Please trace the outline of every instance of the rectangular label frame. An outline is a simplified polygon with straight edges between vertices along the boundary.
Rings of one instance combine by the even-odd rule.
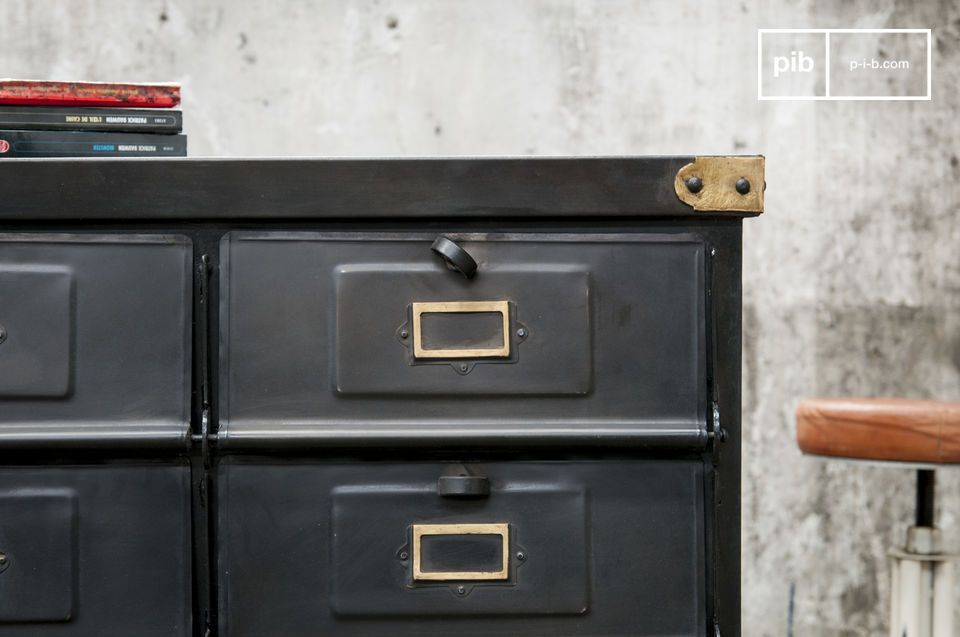
[[[429,358],[433,359],[468,358],[506,358],[510,356],[510,312],[509,301],[460,301],[458,302],[415,302],[411,304],[413,343],[414,357],[418,359]],[[491,348],[431,349],[424,348],[422,342],[422,314],[427,313],[481,313],[480,312],[501,313],[503,340],[501,347]]]
[[[473,524],[413,524],[411,547],[414,581],[457,581],[461,580],[480,581],[501,581],[509,579],[509,523],[503,523]],[[438,535],[498,535],[502,538],[501,569],[493,571],[422,571],[422,562],[421,540],[425,536],[435,536]]]

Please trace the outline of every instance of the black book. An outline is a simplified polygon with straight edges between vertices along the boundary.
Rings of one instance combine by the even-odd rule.
[[[31,130],[61,130],[134,132],[174,134],[182,131],[182,112],[178,110],[107,108],[12,106],[0,105],[0,129]]]
[[[167,135],[97,132],[6,130],[0,130],[0,158],[59,157],[186,157],[186,135]]]

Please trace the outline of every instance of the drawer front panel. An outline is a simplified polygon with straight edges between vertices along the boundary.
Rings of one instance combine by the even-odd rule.
[[[127,440],[182,443],[187,433],[190,400],[191,250],[186,238],[169,235],[69,235],[7,234],[0,236],[0,421],[0,445],[40,445],[93,446]]]
[[[0,568],[0,634],[12,637],[95,635],[107,637],[190,635],[191,623],[189,467],[185,465],[115,465],[36,467],[0,467],[0,551],[5,559]]]
[[[273,463],[235,457],[219,465],[218,560],[222,635],[242,636],[335,634],[340,635],[490,635],[702,635],[705,627],[702,469],[699,460],[492,462],[479,464],[289,461]],[[439,486],[440,478],[462,472],[487,481],[490,493],[469,495]]]
[[[296,439],[419,435],[472,436],[489,442],[500,437],[543,435],[672,437],[700,445],[705,439],[704,244],[693,235],[465,235],[457,240],[480,264],[472,280],[448,269],[429,248],[434,235],[323,235],[315,233],[233,233],[223,241],[221,279],[221,428],[228,444]]]

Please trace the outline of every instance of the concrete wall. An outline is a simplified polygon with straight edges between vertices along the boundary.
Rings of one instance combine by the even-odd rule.
[[[795,450],[793,411],[799,397],[814,395],[897,395],[957,399],[960,394],[960,131],[956,118],[960,104],[960,10],[955,2],[706,1],[427,1],[180,0],[139,2],[8,0],[0,4],[1,74],[12,77],[171,80],[183,82],[186,126],[194,156],[531,154],[536,155],[764,153],[767,157],[767,214],[745,223],[743,585],[745,635],[879,635],[884,627],[888,588],[885,548],[899,541],[912,512],[912,476],[908,471],[805,459]],[[930,102],[758,102],[755,95],[757,27],[934,27],[934,99]],[[941,471],[940,523],[955,545],[960,535],[960,476]]]

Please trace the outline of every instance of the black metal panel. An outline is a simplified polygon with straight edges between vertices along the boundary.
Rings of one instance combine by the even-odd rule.
[[[188,434],[190,397],[191,287],[191,247],[184,237],[171,235],[15,234],[0,234],[0,321],[4,334],[0,350],[0,447],[152,445],[184,446]]]
[[[244,159],[154,159],[132,160],[86,159],[17,159],[0,167],[0,220],[186,219],[422,218],[500,218],[610,215],[636,217],[655,216],[704,216],[680,201],[674,191],[674,176],[693,157],[614,157],[585,160],[565,158],[321,159],[252,160]]]
[[[224,242],[221,275],[221,436],[227,445],[401,442],[411,443],[431,439],[446,444],[518,444],[533,436],[563,444],[621,440],[648,445],[702,447],[706,441],[704,242],[694,235],[582,234],[453,235],[481,263],[477,276],[470,280],[448,270],[429,249],[434,235],[329,235],[305,233],[234,233]],[[413,302],[507,301],[512,305],[511,336],[517,359],[495,361],[463,357],[428,365],[411,365],[408,310]]]
[[[74,276],[70,269],[58,265],[11,263],[0,262],[0,303],[2,318],[0,325],[0,368],[4,369],[0,377],[0,398],[66,398],[72,389],[74,314]]]
[[[578,615],[589,611],[587,490],[582,486],[533,483],[494,485],[490,497],[461,499],[439,496],[435,481],[377,487],[367,482],[337,486],[331,492],[332,566],[329,603],[332,614],[344,618],[519,615]],[[415,581],[412,571],[414,556],[411,525],[419,522],[437,524],[508,523],[508,577],[501,581]],[[456,571],[477,572],[497,570],[501,552],[496,550],[498,536],[487,536],[487,542],[471,547],[469,540],[478,536],[433,536],[451,543],[446,560],[435,554],[436,565],[424,564],[424,571]],[[428,558],[430,542],[424,537],[419,547]],[[492,559],[483,555],[482,549],[494,549]],[[467,554],[455,556],[449,555],[456,549]]]
[[[219,633],[239,637],[278,635],[491,635],[702,635],[706,634],[702,468],[700,460],[490,461],[466,465],[471,472],[490,479],[489,497],[462,499],[439,496],[436,482],[450,467],[438,462],[342,462],[288,459],[280,462],[238,458],[220,462],[218,521],[221,616]],[[410,535],[412,524],[505,523],[511,525],[510,576],[506,581],[412,581]]]
[[[169,465],[14,466],[0,467],[0,552],[6,556],[7,566],[0,574],[0,633],[5,637],[74,637],[185,636],[191,634],[190,526],[189,468],[185,464]]]
[[[332,284],[335,289],[336,318],[329,350],[335,356],[334,381],[337,396],[412,398],[428,395],[449,397],[574,396],[590,394],[594,384],[592,348],[590,271],[582,264],[519,264],[524,248],[521,242],[511,242],[499,252],[510,251],[509,262],[488,270],[469,282],[445,269],[425,252],[419,260],[397,263],[376,262],[385,250],[367,249],[362,252],[368,263],[344,263],[335,267]],[[413,302],[442,302],[447,301],[508,301],[509,328],[504,330],[498,314],[489,312],[486,326],[468,318],[469,314],[423,313],[421,333],[426,348],[449,351],[482,346],[469,337],[488,339],[487,348],[508,339],[510,354],[504,357],[450,356],[439,359],[418,359],[413,350],[417,335],[410,315]],[[444,325],[442,319],[456,319],[456,324]],[[418,248],[408,245],[412,257]]]
[[[707,537],[713,558],[712,609],[721,636],[740,635],[741,527],[741,412],[742,286],[742,222],[737,221],[714,229],[712,243],[715,247],[710,283],[713,331],[711,386],[718,408],[719,421],[714,426],[725,434],[719,444],[714,443],[710,484],[712,508],[708,515],[713,527]]]

